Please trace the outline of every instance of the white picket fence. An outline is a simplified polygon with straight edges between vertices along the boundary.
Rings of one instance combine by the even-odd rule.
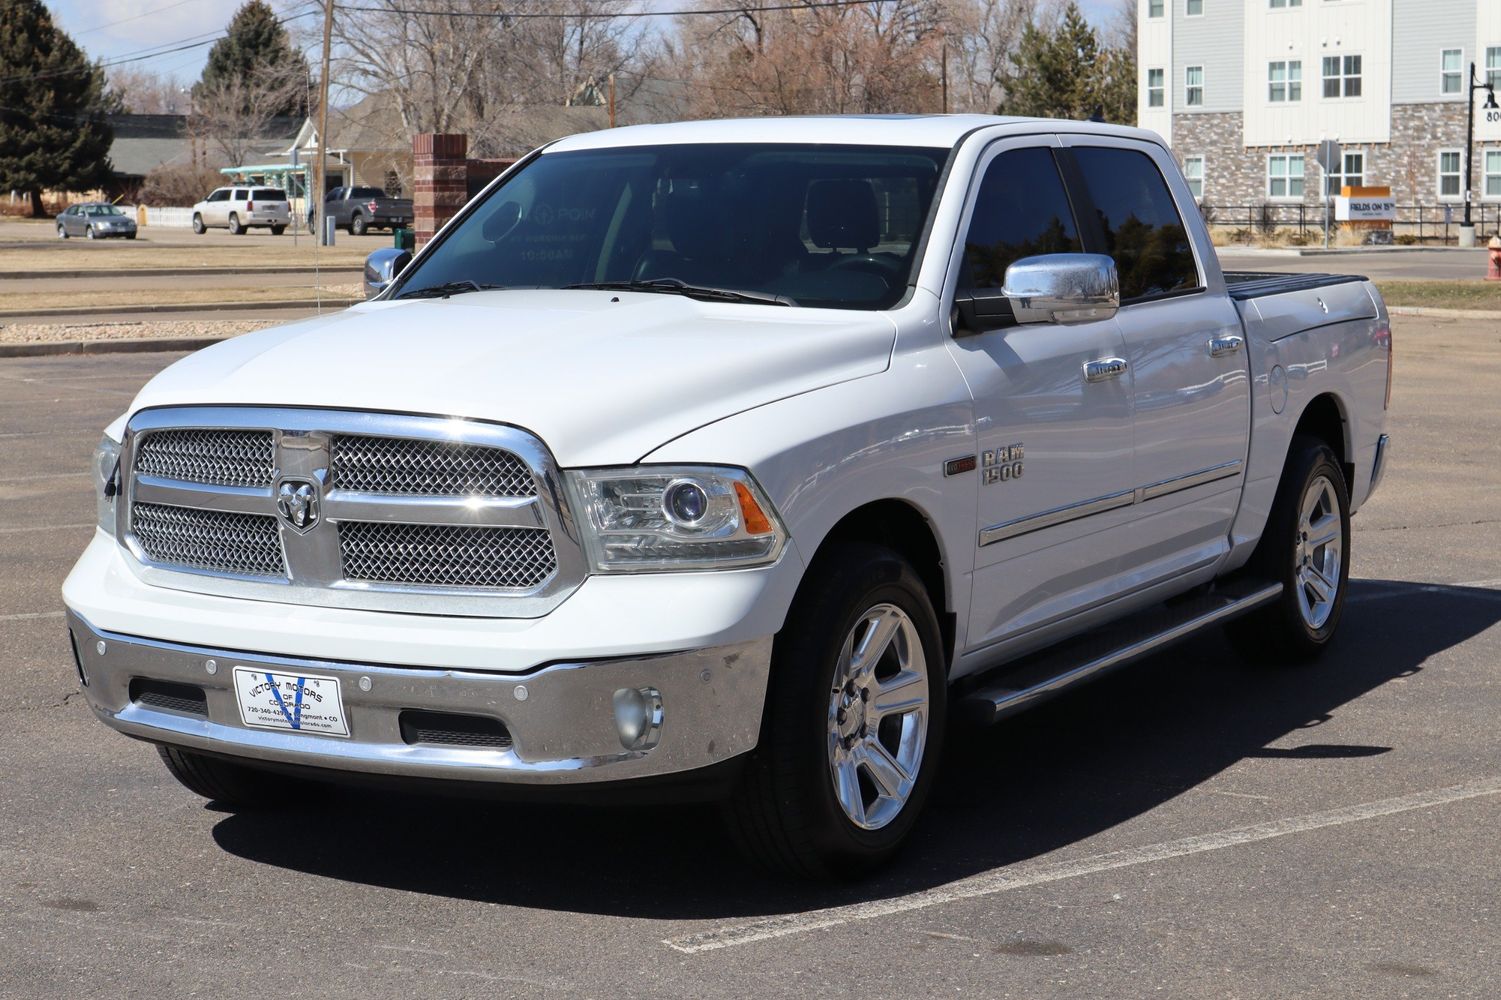
[[[179,228],[190,228],[192,220],[192,207],[145,207],[143,224],[148,227]]]

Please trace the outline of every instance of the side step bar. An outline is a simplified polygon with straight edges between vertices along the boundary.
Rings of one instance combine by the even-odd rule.
[[[1162,650],[1199,631],[1236,618],[1279,598],[1284,585],[1259,581],[1236,581],[1209,594],[1173,602],[1090,632],[1010,665],[997,679],[960,699],[959,713],[973,721],[988,724],[1052,698],[1071,687]]]

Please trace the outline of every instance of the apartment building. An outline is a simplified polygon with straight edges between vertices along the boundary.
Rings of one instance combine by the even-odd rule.
[[[1399,205],[1462,205],[1469,67],[1473,60],[1480,78],[1501,87],[1501,0],[1139,0],[1139,123],[1162,134],[1173,148],[1202,203],[1218,206],[1314,202],[1321,196],[1321,179],[1315,156],[1321,139],[1341,142],[1344,158],[1329,184],[1389,185]],[[1483,112],[1485,92],[1476,92],[1473,198],[1476,202],[1501,203],[1501,112]]]

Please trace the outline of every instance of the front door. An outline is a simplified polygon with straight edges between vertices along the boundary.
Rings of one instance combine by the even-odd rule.
[[[1228,551],[1230,526],[1238,508],[1249,436],[1250,396],[1246,347],[1239,315],[1222,287],[1208,288],[1210,279],[1197,263],[1184,215],[1197,209],[1166,152],[1154,144],[1094,136],[1067,137],[1084,191],[1082,198],[1096,206],[1105,251],[1116,260],[1123,304],[1116,317],[1124,336],[1134,393],[1134,473],[1138,504],[1131,556],[1142,585],[1208,568]],[[1181,187],[1176,200],[1168,177]]]
[[[1132,400],[1130,371],[1107,365],[1092,381],[1085,375],[1088,364],[1123,359],[1126,345],[1114,319],[1067,325],[1017,324],[1003,315],[986,332],[957,331],[949,346],[974,398],[979,453],[977,552],[969,630],[963,644],[967,654],[1024,634],[1106,598],[1120,587],[1122,528],[1130,517],[1132,473]],[[995,293],[1014,260],[1039,254],[1082,251],[1080,231],[1056,158],[1057,139],[1050,137],[999,141],[981,157],[978,186],[971,192],[963,245],[954,251],[955,295]]]

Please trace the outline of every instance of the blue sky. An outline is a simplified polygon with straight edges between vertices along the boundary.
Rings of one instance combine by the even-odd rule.
[[[50,0],[49,5],[55,19],[85,50],[91,58],[108,60],[138,54],[182,40],[190,43],[222,31],[243,0]],[[206,44],[157,56],[130,65],[165,75],[174,75],[189,84],[199,77],[210,46]],[[1098,25],[1118,7],[1117,0],[1079,0],[1080,7]],[[278,12],[294,7],[294,0],[269,0]],[[318,22],[314,16],[303,20],[310,27]],[[316,53],[310,53],[310,61],[316,62]],[[309,33],[308,42],[318,41]]]

